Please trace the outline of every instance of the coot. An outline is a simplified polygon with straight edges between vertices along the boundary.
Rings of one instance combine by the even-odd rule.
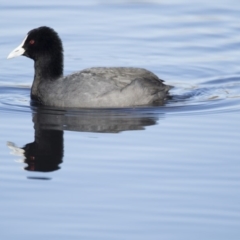
[[[63,77],[63,49],[61,40],[56,32],[51,27],[42,26],[28,32],[22,43],[8,55],[8,59],[22,55],[30,58],[34,60],[34,65],[35,71],[34,78],[31,90],[31,99],[37,101],[42,104],[47,106],[75,108],[76,107],[80,108],[117,107],[126,107],[156,104],[161,104],[167,99],[170,86],[164,84],[163,81],[151,72],[142,68],[120,67],[96,67],[85,69],[67,76]]]

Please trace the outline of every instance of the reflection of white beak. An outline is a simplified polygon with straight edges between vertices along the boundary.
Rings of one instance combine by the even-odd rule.
[[[7,146],[10,147],[8,148],[12,150],[11,154],[18,156],[23,156],[25,151],[21,148],[17,147],[14,143],[10,142],[7,142]]]
[[[28,36],[26,36],[21,44],[11,52],[10,53],[7,58],[8,59],[16,57],[22,55],[25,51],[25,49],[23,47],[24,44],[26,39]]]

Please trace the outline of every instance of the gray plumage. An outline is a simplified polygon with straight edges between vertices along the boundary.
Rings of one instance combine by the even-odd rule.
[[[41,102],[45,105],[59,107],[118,107],[122,107],[146,105],[152,104],[156,102],[162,103],[168,95],[169,86],[163,84],[163,81],[151,72],[141,68],[91,68],[83,70],[59,79],[55,81],[48,81],[40,82],[37,88],[38,90],[37,94]],[[33,84],[34,87],[35,82]]]

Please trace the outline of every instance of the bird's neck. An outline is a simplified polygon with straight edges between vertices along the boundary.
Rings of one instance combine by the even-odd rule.
[[[55,81],[61,77],[63,76],[63,59],[58,56],[59,57],[53,58],[46,58],[46,57],[35,60],[34,65],[35,72],[34,77],[34,79],[31,90],[31,98],[34,100],[38,100],[39,96],[39,90],[38,92],[39,85],[41,82],[50,81]]]

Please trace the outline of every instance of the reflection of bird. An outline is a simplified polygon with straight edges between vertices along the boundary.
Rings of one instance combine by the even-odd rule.
[[[23,148],[25,151],[24,155],[26,156],[25,162],[29,165],[24,169],[31,171],[39,171],[44,172],[53,171],[59,169],[59,164],[62,163],[63,151],[63,131],[55,130],[41,130],[37,132],[35,132],[35,141],[31,143],[25,145]]]
[[[142,68],[129,68],[124,67],[114,68],[102,68],[104,67],[86,69],[63,78],[63,52],[62,43],[57,33],[52,29],[48,27],[40,27],[30,31],[20,45],[9,54],[8,58],[10,58],[22,55],[29,57],[35,61],[35,75],[31,91],[31,97],[44,105],[60,107],[121,107],[143,105],[158,103],[162,103],[167,97],[170,86],[166,85],[154,74]]]
[[[27,165],[24,170],[45,172],[54,171],[60,169],[59,164],[62,163],[63,153],[63,131],[55,130],[44,130],[40,129],[40,130],[35,131],[35,141],[31,143],[26,144],[23,148],[19,148],[12,143],[8,141],[7,145],[12,151],[13,155],[19,155],[24,156],[24,161]]]
[[[58,170],[63,160],[64,147],[63,130],[85,132],[118,133],[122,131],[137,130],[144,130],[146,126],[155,125],[160,116],[159,113],[149,112],[146,110],[138,108],[136,109],[111,109],[93,110],[65,111],[55,110],[41,106],[35,109],[33,113],[34,130],[35,130],[34,142],[28,143],[22,148],[18,148],[12,143],[8,142],[7,145],[12,150],[13,154],[22,156],[24,157],[23,162],[28,165],[24,168],[29,171],[37,171],[46,172]]]

